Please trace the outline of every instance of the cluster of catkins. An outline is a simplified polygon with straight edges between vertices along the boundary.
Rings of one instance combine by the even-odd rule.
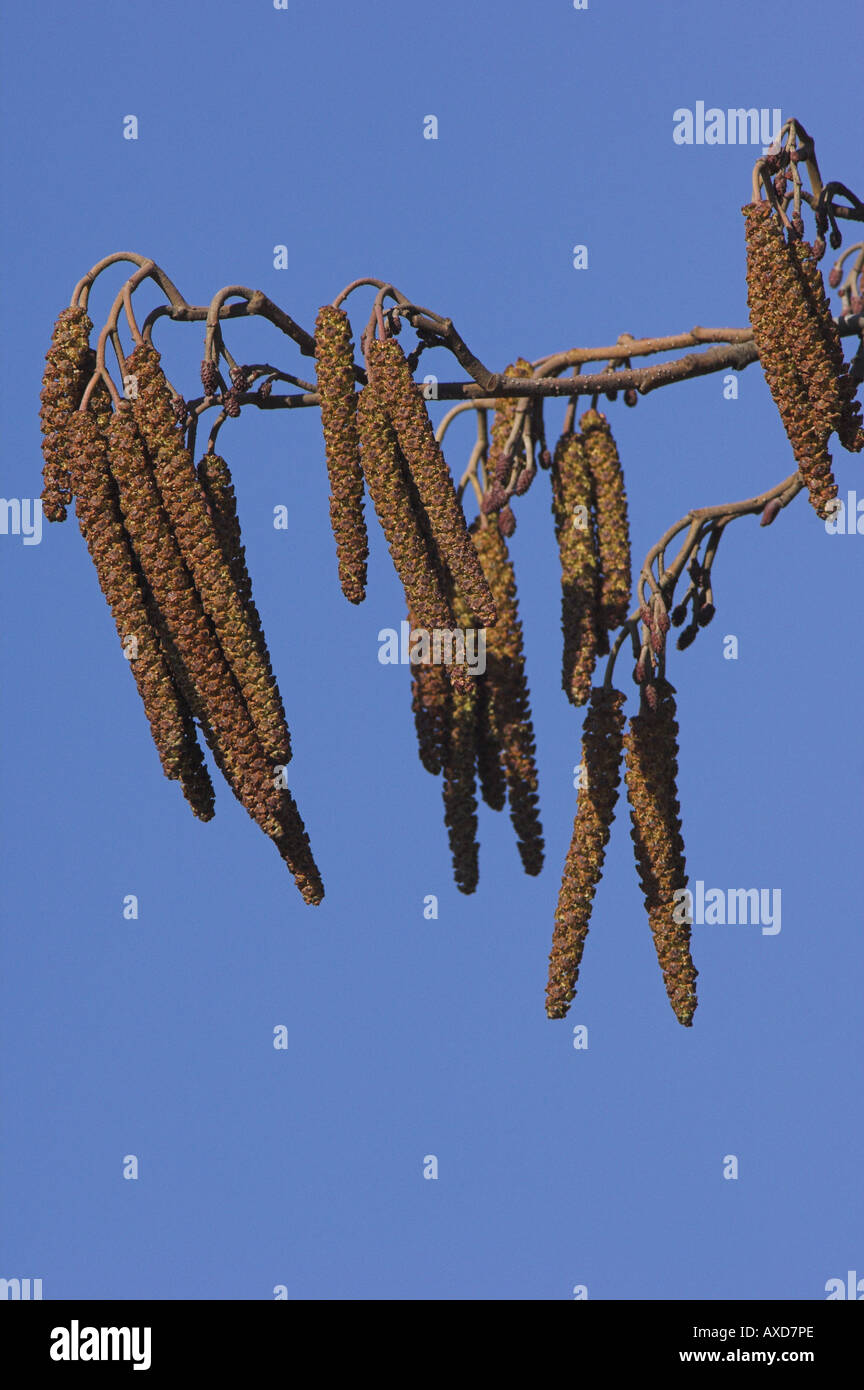
[[[205,821],[213,817],[214,791],[196,735],[196,723],[229,785],[248,813],[274,842],[307,903],[321,902],[323,887],[301,816],[283,778],[291,754],[290,737],[245,564],[228,463],[215,454],[205,454],[197,468],[184,442],[183,415],[161,369],[159,353],[147,342],[139,342],[126,361],[125,380],[136,383],[130,399],[114,403],[103,379],[99,379],[82,409],[95,360],[88,341],[93,326],[83,307],[74,306],[60,313],[46,360],[41,415],[45,464],[43,506],[48,519],[62,521],[74,496],[76,516],[130,664],[165,774],[179,782],[196,816]]]
[[[609,633],[627,620],[631,591],[631,561],[626,493],[618,451],[605,415],[593,408],[585,412],[580,421],[580,431],[561,435],[551,462],[554,519],[561,563],[563,652],[562,683],[564,691],[576,706],[583,705],[589,697],[596,658],[609,652]]]
[[[328,304],[320,309],[316,321],[316,364],[330,488],[330,511],[343,593],[355,604],[364,598],[368,544],[362,505],[365,482],[405,594],[411,637],[412,700],[421,762],[431,774],[442,777],[444,809],[456,884],[465,894],[474,891],[478,880],[477,787],[489,806],[501,810],[508,800],[525,872],[539,874],[543,860],[543,839],[538,815],[535,749],[513,572],[503,533],[480,517],[469,530],[422,394],[395,338],[372,339],[366,345],[367,383],[356,392],[354,352],[349,320],[343,309]]]
[[[861,413],[812,246],[792,227],[786,237],[768,200],[743,206],[746,236],[748,304],[750,320],[765,377],[775,401],[813,508],[822,519],[831,515],[830,505],[838,494],[827,441],[835,431],[843,447],[856,453],[864,446]]]
[[[654,702],[643,701],[641,712],[631,718],[628,731],[624,734],[623,694],[612,688],[598,687],[592,690],[583,733],[582,758],[583,779],[556,912],[548,979],[546,1012],[549,1018],[565,1018],[575,991],[596,888],[599,883],[617,801],[623,752],[637,868],[666,992],[678,1021],[690,1027],[697,1002],[695,984],[697,974],[690,955],[691,922],[684,895],[687,879],[677,792],[677,723],[673,688],[662,678],[656,682]]]

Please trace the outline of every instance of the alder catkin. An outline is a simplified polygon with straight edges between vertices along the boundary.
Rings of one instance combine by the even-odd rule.
[[[823,407],[844,448],[852,452],[859,452],[864,446],[861,407],[856,394],[856,385],[844,356],[840,337],[813,248],[808,242],[802,240],[792,243],[792,250],[801,282],[803,296],[820,337],[829,367],[827,387],[822,387],[827,398]]]
[[[468,894],[475,892],[479,876],[479,850],[477,839],[478,828],[475,771],[476,682],[469,677],[466,689],[451,689],[446,708],[446,734],[442,757],[444,816],[450,847],[455,884],[461,893]],[[457,590],[451,589],[450,600],[457,623],[463,629],[470,626],[471,615]]]
[[[363,507],[363,479],[357,423],[357,399],[354,382],[354,349],[348,317],[344,310],[328,304],[319,309],[315,328],[317,380],[330,490],[330,514],[332,531],[336,542],[340,583],[346,598],[356,604],[364,600],[368,546]]]
[[[596,547],[598,566],[601,578],[598,600],[598,620],[607,633],[621,626],[627,620],[631,599],[631,559],[627,501],[623,473],[616,445],[606,415],[593,409],[584,413],[580,421],[584,450],[593,483]]]
[[[482,627],[495,622],[495,606],[468,532],[462,508],[457,498],[452,478],[434,431],[421,390],[414,380],[399,342],[391,338],[371,341],[368,350],[370,379],[380,381],[380,397],[396,435],[402,453],[407,462],[441,558],[454,584],[462,595],[473,619]]]
[[[504,459],[508,439],[512,429],[520,402],[519,397],[499,397],[496,402],[490,429],[489,463],[487,472],[491,476]],[[504,375],[529,378],[533,376],[533,369],[530,362],[524,358],[519,358],[505,368]],[[511,462],[522,468],[526,462],[523,436],[520,431],[512,449]],[[508,476],[512,468],[508,467],[506,471]]]
[[[656,680],[654,708],[647,707],[632,717],[624,739],[626,778],[637,867],[656,951],[669,999],[678,1021],[690,1027],[697,1002],[695,983],[697,976],[690,954],[691,927],[685,898],[675,896],[688,887],[677,790],[678,755],[676,711],[673,687],[664,679]]]
[[[65,427],[80,404],[88,381],[95,365],[95,355],[89,347],[89,336],[93,326],[85,310],[76,305],[61,311],[54,325],[51,344],[45,356],[46,366],[42,377],[40,419],[44,463],[42,501],[43,512],[48,521],[64,521],[72,498],[70,472],[65,457]]]
[[[376,514],[385,536],[394,566],[403,586],[412,621],[431,635],[434,630],[454,630],[456,622],[413,505],[406,477],[406,465],[382,398],[380,382],[371,379],[358,396],[358,420],[363,471]]]
[[[148,594],[124,525],[109,464],[107,441],[92,414],[75,412],[65,428],[65,458],[76,500],[76,516],[124,650],[132,640],[129,664],[138,689],[164,773],[170,778],[180,780],[196,815],[206,821],[213,815],[213,789],[197,742],[189,710],[176,687],[148,607]]]
[[[412,707],[421,763],[427,771],[434,775],[441,774],[446,753],[450,713],[451,683],[445,666],[440,663],[411,661],[412,683]],[[414,631],[417,625],[409,611],[408,619],[410,631]]]
[[[494,691],[484,673],[476,677],[476,705],[475,740],[478,781],[483,801],[493,810],[502,811],[506,805],[507,785],[502,756],[501,742],[495,719]]]
[[[588,700],[598,649],[597,611],[600,580],[593,525],[594,502],[593,483],[581,435],[572,434],[560,437],[554,452],[551,468],[553,494],[553,513],[559,548],[562,587],[561,620],[563,641],[562,686],[572,703],[579,706]]]
[[[492,709],[492,732],[499,744],[509,800],[511,818],[517,838],[517,846],[525,872],[533,876],[541,872],[544,854],[543,834],[538,811],[536,752],[524,658],[522,627],[519,619],[515,575],[506,542],[494,525],[476,523],[472,526],[472,537],[494,600],[498,615],[496,623],[486,630],[486,664],[485,683]]]
[[[276,843],[307,903],[321,901],[323,890],[293,798],[277,774],[227,660],[216,629],[202,603],[202,597],[187,566],[157,482],[157,475],[131,409],[123,402],[112,418],[108,438],[111,470],[117,485],[120,509],[140,567],[166,629],[167,643],[177,675],[191,706],[214,741],[227,781],[248,813]]]
[[[848,428],[847,414],[838,395],[835,369],[829,358],[817,314],[804,292],[802,276],[807,270],[785,240],[768,201],[744,205],[749,316],[762,367],[814,509],[823,520],[830,515],[830,505],[838,494],[826,441],[842,421],[845,434]]]
[[[547,988],[546,1014],[550,1018],[564,1018],[574,997],[595,894],[601,875],[618,797],[624,723],[623,707],[625,696],[616,690],[597,687],[592,690],[583,732],[582,760],[585,782],[580,788],[571,841],[565,863],[556,912]]]
[[[208,509],[204,491],[171,406],[171,394],[159,364],[159,354],[148,343],[139,344],[128,359],[128,370],[137,377],[137,395],[132,403],[135,420],[150,457],[156,484],[184,560],[195,582],[204,610],[214,627],[247,706],[269,762],[286,766],[291,760],[291,743],[283,705],[259,626],[240,592],[224,555],[216,525]]]

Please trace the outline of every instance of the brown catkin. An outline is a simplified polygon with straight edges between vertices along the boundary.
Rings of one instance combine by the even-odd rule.
[[[138,561],[166,630],[166,642],[179,682],[211,738],[226,778],[248,813],[276,843],[306,901],[320,901],[323,891],[294,802],[269,760],[230,666],[183,556],[157,484],[156,473],[130,407],[123,402],[113,416],[109,430],[110,464],[118,489],[120,509]]]
[[[623,473],[616,444],[605,414],[592,409],[584,413],[580,421],[584,450],[593,481],[596,543],[599,568],[602,575],[598,603],[598,620],[607,633],[622,625],[627,620],[631,599],[631,560],[627,502]]]
[[[830,505],[838,494],[826,443],[832,431],[847,420],[836,386],[836,369],[828,355],[819,318],[804,289],[805,264],[787,243],[767,201],[744,205],[749,316],[764,373],[814,509],[823,520],[830,515]]]
[[[222,456],[209,452],[203,455],[197,466],[197,474],[215,527],[222,552],[231,572],[234,583],[241,600],[250,612],[254,610],[251,582],[245,559],[245,554],[237,510],[235,492],[229,466]],[[255,621],[260,629],[260,622],[255,612]]]
[[[595,894],[601,875],[618,797],[624,723],[623,704],[626,697],[616,690],[596,687],[592,691],[583,731],[582,762],[586,784],[580,789],[571,842],[566,858],[556,912],[547,988],[546,1014],[550,1018],[564,1018],[576,991],[576,985]]]
[[[445,666],[439,663],[412,662],[412,705],[421,763],[427,771],[434,775],[440,774],[443,768],[447,745],[449,724],[451,683]],[[417,626],[409,612],[408,619],[411,632]]]
[[[542,870],[544,852],[542,827],[539,820],[535,747],[523,648],[522,629],[518,614],[515,576],[506,541],[495,526],[474,523],[472,536],[499,614],[496,623],[486,631],[486,663],[485,684],[491,700],[493,733],[499,744],[509,799],[511,819],[516,833],[518,849],[525,873],[536,875]]]
[[[89,347],[89,336],[93,326],[85,310],[77,306],[62,310],[55,323],[42,380],[40,418],[44,464],[42,502],[44,514],[49,521],[64,521],[72,498],[70,472],[65,456],[65,428],[71,416],[78,408],[95,363],[95,356]]]
[[[229,669],[217,637],[205,613],[193,579],[184,562],[170,520],[162,504],[152,465],[129,405],[123,403],[114,414],[108,435],[111,470],[117,485],[122,516],[141,570],[164,624],[168,648],[178,680],[193,709],[212,731],[232,784],[249,812],[268,834],[278,833],[278,797],[265,798],[265,788],[272,780],[260,756],[249,716]]]
[[[159,365],[160,355],[148,343],[139,344],[128,359],[127,370],[137,378],[137,394],[133,402],[134,419],[147,448],[161,499],[181,552],[197,588],[204,610],[215,629],[270,764],[286,766],[291,760],[291,744],[284,709],[260,629],[240,592],[224,555],[215,523],[208,509],[206,497],[171,406],[171,394]]]
[[[849,366],[845,360],[838,330],[832,314],[822,275],[811,245],[805,241],[795,241],[791,247],[796,261],[803,295],[806,299],[811,316],[818,330],[830,369],[827,387],[830,415],[841,443],[848,451],[857,452],[864,448],[864,429],[862,425],[861,407],[856,396],[856,384],[851,376]]]
[[[346,598],[356,604],[364,600],[368,546],[363,507],[363,484],[357,423],[357,400],[354,382],[354,349],[348,316],[343,309],[327,304],[319,310],[315,327],[317,381],[330,489],[330,514],[332,531],[336,542],[340,583]]]
[[[405,462],[384,403],[380,379],[371,379],[358,395],[358,420],[364,476],[397,573],[402,583],[413,624],[430,634],[455,629],[457,624],[440,575],[436,557],[428,546],[422,518],[418,516]],[[451,679],[464,693],[468,688],[465,667],[454,664],[450,668]]]
[[[489,473],[493,472],[496,464],[503,457],[519,405],[519,397],[502,397],[497,400],[490,430]],[[530,362],[523,358],[519,358],[505,368],[504,376],[531,377],[534,372]],[[519,465],[526,463],[523,438],[521,432],[513,447],[512,458]]]
[[[494,693],[484,673],[476,678],[476,709],[475,740],[478,781],[483,801],[493,810],[500,811],[506,806],[507,787],[500,738],[495,719]]]
[[[270,657],[259,613],[253,598],[251,580],[246,563],[241,530],[236,505],[236,498],[229,466],[224,458],[214,453],[206,453],[198,463],[197,472],[214,525],[222,554],[230,573],[240,600],[246,611],[248,624],[257,646],[261,663],[270,670]]]
[[[469,894],[475,891],[479,876],[479,852],[477,840],[477,804],[475,792],[475,737],[477,692],[472,680],[466,690],[452,690],[448,705],[447,737],[443,760],[443,800],[455,882],[461,893]],[[470,627],[471,615],[457,593],[453,595],[454,612],[461,627]]]
[[[129,661],[165,776],[180,780],[196,815],[206,821],[213,815],[213,792],[188,709],[175,684],[148,607],[148,594],[123,523],[108,459],[108,443],[93,414],[76,412],[67,423],[65,456],[76,500],[76,517],[97,573],[98,581],[111,610],[120,641],[135,655]],[[127,646],[132,638],[136,647]]]
[[[560,438],[556,446],[550,470],[553,490],[553,513],[560,554],[562,591],[561,621],[563,641],[562,686],[569,699],[577,706],[585,703],[589,696],[598,650],[597,612],[600,583],[593,525],[594,503],[593,482],[581,435],[571,434]]]
[[[695,982],[697,975],[690,954],[691,923],[675,919],[686,916],[686,901],[675,897],[688,885],[676,787],[678,766],[677,722],[673,687],[664,679],[656,681],[656,709],[646,707],[632,718],[624,739],[626,778],[637,866],[655,946],[669,1000],[680,1023],[690,1027],[697,1003]]]
[[[495,606],[469,535],[452,479],[428,414],[422,392],[414,380],[401,346],[393,338],[369,342],[368,357],[371,378],[380,382],[382,400],[409,468],[442,561],[476,622],[481,626],[489,626],[495,622]]]

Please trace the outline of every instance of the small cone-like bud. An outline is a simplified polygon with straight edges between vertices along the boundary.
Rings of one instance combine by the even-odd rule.
[[[363,479],[357,423],[357,399],[354,382],[354,349],[348,316],[342,309],[325,304],[318,312],[315,329],[317,382],[321,405],[321,416],[330,489],[330,518],[337,549],[340,582],[344,595],[354,604],[364,601],[368,545],[363,506]]]
[[[65,427],[81,402],[85,388],[95,366],[95,355],[89,347],[89,336],[93,326],[85,310],[77,306],[62,310],[54,326],[42,381],[40,418],[44,464],[42,501],[44,514],[49,521],[64,521],[72,498],[69,469],[65,459]]]
[[[589,410],[583,414],[579,425],[583,435],[585,455],[593,478],[597,552],[600,571],[602,575],[599,599],[599,620],[608,633],[627,621],[631,597],[631,560],[627,502],[624,479],[616,444],[605,415],[595,410]]]
[[[599,580],[593,523],[593,486],[581,436],[574,434],[561,437],[556,446],[551,472],[553,487],[553,506],[562,572],[562,602],[561,617],[563,640],[562,685],[570,700],[578,706],[585,703],[589,696],[598,647],[597,622],[597,604]]]
[[[491,704],[491,731],[500,746],[511,814],[521,860],[526,874],[539,875],[543,864],[543,833],[539,818],[535,746],[514,572],[505,540],[493,526],[474,523],[471,533],[499,614],[496,623],[486,631],[486,662],[485,685]]]
[[[690,954],[691,923],[687,920],[686,900],[676,895],[688,886],[676,786],[678,766],[677,722],[673,687],[663,678],[655,688],[655,707],[632,717],[624,742],[626,777],[637,866],[656,950],[669,1000],[680,1023],[690,1027],[697,1003],[695,983],[697,975]]]
[[[582,762],[588,783],[579,790],[578,806],[558,900],[550,959],[546,1010],[548,1018],[564,1018],[574,996],[596,888],[600,880],[618,795],[624,721],[624,695],[616,690],[599,687],[592,691],[583,733]]]
[[[422,392],[414,380],[400,344],[392,339],[371,341],[368,351],[371,378],[380,384],[383,402],[414,482],[442,561],[477,623],[487,627],[495,622],[495,608],[474,548],[469,537],[462,508],[457,498],[452,478],[430,420]]]
[[[190,712],[171,675],[148,603],[148,593],[123,523],[109,464],[107,441],[93,414],[73,412],[64,432],[66,443],[65,459],[75,496],[77,521],[95,567],[99,584],[110,608],[122,644],[135,640],[129,662],[165,776],[180,780],[196,815],[206,821],[213,815],[213,789],[197,742]]]
[[[217,364],[210,360],[205,359],[201,365],[201,380],[204,391],[207,396],[214,396],[220,391],[220,376]]]

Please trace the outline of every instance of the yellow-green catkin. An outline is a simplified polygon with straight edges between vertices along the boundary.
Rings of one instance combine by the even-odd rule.
[[[688,885],[676,785],[678,769],[677,721],[673,687],[663,678],[656,683],[656,708],[645,707],[632,718],[624,739],[626,778],[637,867],[658,959],[668,997],[679,1022],[690,1027],[697,1002],[695,982],[697,975],[690,953],[691,925],[685,899],[679,896]]]
[[[598,599],[598,621],[608,633],[621,626],[627,619],[631,600],[631,557],[627,501],[623,473],[616,444],[606,416],[602,412],[592,409],[583,414],[580,423],[584,451],[593,480],[595,533],[598,565],[601,577]]]
[[[354,382],[354,349],[348,316],[343,309],[327,304],[319,310],[315,328],[317,378],[329,481],[331,526],[336,543],[340,584],[349,601],[356,604],[364,600],[368,549],[363,504],[363,479],[357,423],[357,398]]]
[[[578,805],[558,899],[549,965],[546,1010],[548,1018],[564,1018],[574,997],[596,889],[600,880],[618,796],[624,723],[623,694],[611,688],[595,687],[592,691],[584,726],[581,764],[584,779],[578,794]]]
[[[580,706],[589,698],[599,643],[597,617],[600,578],[594,531],[594,494],[592,477],[581,434],[567,434],[558,440],[552,459],[553,513],[560,554],[562,591],[561,618],[563,643],[562,666],[562,687],[573,704]]]
[[[89,338],[93,325],[85,310],[76,305],[62,310],[54,326],[51,344],[47,353],[40,397],[40,420],[44,463],[42,501],[43,513],[49,521],[64,521],[72,498],[70,472],[65,456],[65,429],[73,413],[78,409],[95,363],[95,355],[89,347]]]

